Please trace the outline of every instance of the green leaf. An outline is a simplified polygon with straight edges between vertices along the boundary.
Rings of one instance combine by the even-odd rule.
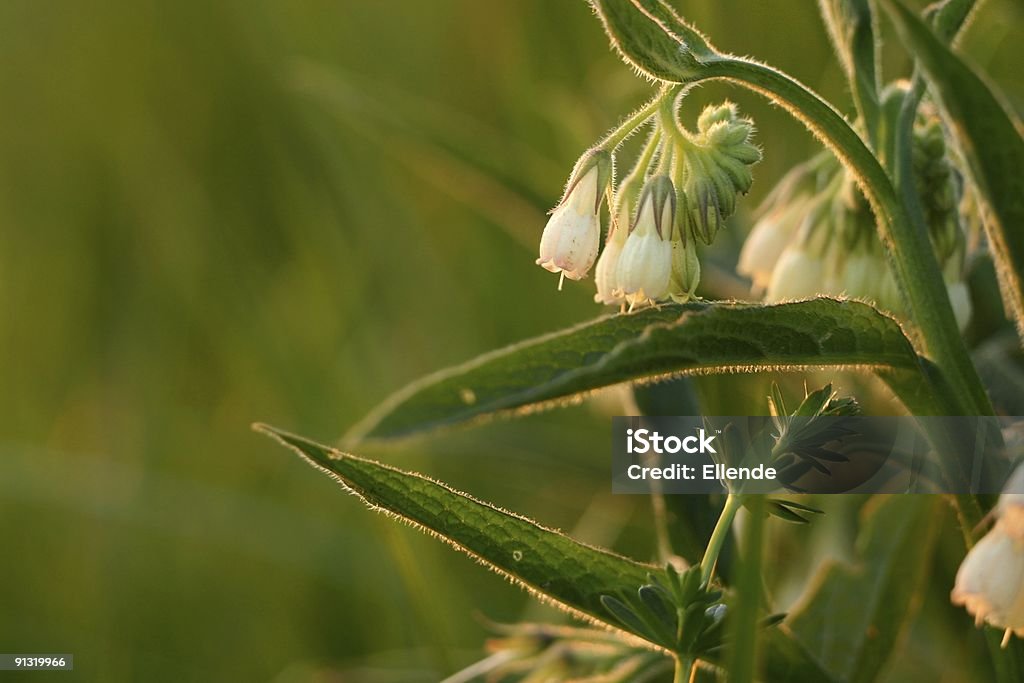
[[[374,509],[392,515],[462,551],[541,598],[558,605],[578,617],[619,628],[602,602],[602,597],[636,591],[657,568],[579,542],[527,519],[480,501],[421,475],[404,471],[339,451],[265,425],[255,425],[254,429],[270,436],[291,449],[316,468],[326,473]]]
[[[933,516],[937,499],[932,496],[894,495],[876,498],[858,539],[858,561],[856,565],[830,564],[823,568],[797,608],[789,614],[786,624],[796,637],[835,678],[852,683],[874,680],[895,648],[913,610],[918,594],[927,584],[925,573],[931,554],[934,536]]]
[[[600,0],[589,1],[600,18],[613,45],[626,62],[650,78],[678,82],[688,76],[696,76],[700,73],[702,65],[717,58],[718,54],[701,33],[683,20],[668,6],[660,0],[638,0],[607,3]]]
[[[350,432],[349,443],[362,438],[392,438],[465,422],[472,419],[562,401],[595,389],[630,380],[684,373],[802,369],[809,367],[840,366],[916,369],[918,360],[897,322],[863,303],[822,298],[808,301],[774,305],[703,303],[664,306],[632,314],[607,316],[561,331],[510,346],[424,378],[395,393]]]
[[[967,162],[968,171],[977,190],[983,211],[986,232],[994,254],[1004,300],[1017,321],[1019,332],[1024,335],[1024,200],[1024,144],[1019,121],[1015,120],[984,81],[941,41],[924,22],[897,0],[881,0],[903,41],[917,58],[945,115]]]

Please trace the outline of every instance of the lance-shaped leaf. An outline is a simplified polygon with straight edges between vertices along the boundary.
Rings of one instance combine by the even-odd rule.
[[[984,81],[938,38],[924,22],[897,0],[883,0],[883,4],[903,40],[917,58],[945,114],[967,162],[968,170],[979,195],[987,235],[993,250],[1004,300],[1017,321],[1019,332],[1024,336],[1024,172],[1024,144],[1019,121],[1014,120]]]
[[[663,570],[579,542],[518,515],[487,504],[422,475],[407,472],[346,453],[262,424],[253,428],[274,438],[367,503],[371,508],[397,518],[457,548],[541,598],[591,622],[624,630],[630,629],[629,620],[617,619],[615,609],[608,609],[609,597],[629,593],[643,595],[643,587]],[[766,669],[794,683],[828,683],[832,680],[791,636],[775,628],[765,629],[771,650],[766,655]],[[642,637],[646,627],[635,623],[636,635]],[[703,602],[695,606],[703,610]]]
[[[621,628],[601,602],[603,596],[636,591],[657,568],[581,543],[523,517],[500,509],[424,476],[404,471],[339,451],[264,425],[255,425],[255,429],[272,437],[291,449],[316,468],[326,473],[373,508],[394,516],[446,542],[534,593],[580,617]]]
[[[800,369],[831,366],[914,369],[919,361],[897,322],[863,303],[822,298],[808,301],[771,305],[708,303],[669,305],[628,315],[612,315],[495,351],[463,364],[426,377],[395,393],[348,434],[349,444],[362,438],[390,438],[404,436],[494,414],[545,405],[623,381],[685,373]]]
[[[800,603],[788,616],[786,623],[796,638],[835,678],[851,683],[874,681],[899,641],[918,600],[918,593],[926,586],[925,575],[933,544],[935,499],[931,496],[895,495],[877,499],[858,539],[859,558],[856,565],[834,563],[825,566]]]

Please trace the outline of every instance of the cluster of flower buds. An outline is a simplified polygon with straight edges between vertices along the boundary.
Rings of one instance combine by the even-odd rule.
[[[994,511],[996,518],[994,526],[968,553],[959,569],[951,595],[952,603],[963,606],[974,616],[977,625],[987,624],[1005,630],[1003,644],[1005,648],[1011,633],[1024,638],[1024,467],[1018,467],[1010,477]]]
[[[738,271],[752,279],[755,289],[762,291],[769,302],[811,297],[820,294],[864,299],[897,316],[906,316],[905,304],[876,233],[873,213],[850,175],[829,155],[820,155],[789,173],[766,201],[740,255]],[[927,120],[915,129],[913,152],[915,178],[926,213],[933,248],[942,268],[952,306],[961,329],[968,324],[972,308],[963,276],[965,237],[958,211],[961,183],[948,159],[941,127],[936,120]]]
[[[727,103],[705,108],[698,120],[698,132],[693,141],[694,145],[686,157],[687,173],[684,191],[688,201],[686,216],[691,232],[707,244],[712,242],[727,217],[735,211],[737,194],[746,194],[752,185],[753,179],[750,166],[761,159],[761,151],[750,142],[754,131],[753,123],[748,119],[739,118],[735,104]]]
[[[690,132],[678,122],[676,93],[667,93],[646,111],[647,116],[631,117],[628,130],[618,129],[606,141],[586,153],[576,165],[560,204],[553,210],[542,237],[538,265],[573,281],[584,278],[596,261],[596,302],[633,308],[670,300],[683,303],[693,297],[700,280],[700,265],[696,249],[697,238],[710,245],[727,217],[735,211],[738,194],[746,194],[752,183],[751,166],[761,158],[760,150],[750,141],[755,127],[749,120],[740,118],[731,102],[706,108],[697,121],[697,133]],[[650,136],[631,171],[617,187],[612,175],[613,151],[631,132],[652,120]],[[601,207],[607,197],[610,217],[603,252],[600,248]]]

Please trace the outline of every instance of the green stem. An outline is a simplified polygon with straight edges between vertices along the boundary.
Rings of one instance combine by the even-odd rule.
[[[712,579],[717,561],[736,515],[743,503],[743,497],[737,494],[730,493],[727,497],[725,504],[710,538],[701,562],[701,585],[708,585]]]
[[[751,683],[755,677],[757,657],[758,616],[761,605],[762,583],[762,555],[764,524],[764,496],[752,495],[747,498],[750,514],[744,527],[740,567],[736,584],[737,602],[731,632],[728,670],[730,683]]]
[[[608,134],[595,147],[611,151],[617,148],[638,128],[656,114],[663,100],[667,97],[674,97],[681,86],[670,86],[663,89],[657,96],[641,107],[623,121],[618,127]]]
[[[944,282],[927,234],[915,228],[884,169],[860,137],[834,108],[791,77],[768,66],[733,57],[724,57],[706,64],[701,78],[720,78],[736,82],[764,95],[786,108],[822,140],[858,179],[876,214],[881,238],[886,247],[898,282],[908,301],[926,351],[947,377],[964,414],[993,414],[992,407],[960,336]]]
[[[675,662],[675,668],[674,672],[673,683],[689,683],[691,680],[691,676],[694,663],[693,659],[680,656],[677,656]]]

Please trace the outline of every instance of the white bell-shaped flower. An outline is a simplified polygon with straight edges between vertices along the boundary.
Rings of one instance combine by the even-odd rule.
[[[737,272],[750,278],[758,289],[764,289],[768,287],[773,272],[783,252],[792,239],[802,215],[807,210],[804,202],[794,201],[787,206],[774,208],[761,218],[753,227],[743,245],[737,266]]]
[[[808,298],[817,294],[821,291],[824,276],[824,269],[822,257],[812,254],[803,244],[793,243],[783,251],[773,271],[766,293],[765,300],[772,303],[792,299]]]
[[[594,297],[595,302],[610,305],[621,303],[625,298],[618,286],[617,271],[620,257],[628,236],[628,209],[623,209],[620,213],[619,221],[613,225],[597,263],[595,271],[595,280],[597,291]]]
[[[843,264],[841,274],[837,279],[839,283],[839,293],[851,298],[856,298],[874,300],[879,274],[886,267],[886,263],[864,249],[857,249],[848,255]]]
[[[563,200],[553,211],[543,232],[536,263],[549,271],[574,280],[579,280],[585,277],[596,259],[600,242],[600,227],[599,212],[602,197],[610,175],[610,158],[605,154],[595,153],[583,158]]]
[[[977,624],[988,624],[1019,635],[1024,635],[1024,541],[1009,534],[998,521],[996,526],[970,550],[958,571],[951,599],[954,604],[963,605],[974,617]]]
[[[951,595],[952,602],[965,607],[979,625],[986,623],[1005,630],[1004,647],[1011,633],[1024,637],[1024,466],[1018,466],[1008,478],[994,511],[996,519],[994,527],[970,550],[959,568]]]
[[[667,298],[670,292],[672,268],[672,246],[671,241],[675,212],[675,191],[671,182],[666,176],[659,176],[649,181],[640,198],[636,221],[622,249],[616,271],[617,289],[622,291],[629,303],[634,306]]]

